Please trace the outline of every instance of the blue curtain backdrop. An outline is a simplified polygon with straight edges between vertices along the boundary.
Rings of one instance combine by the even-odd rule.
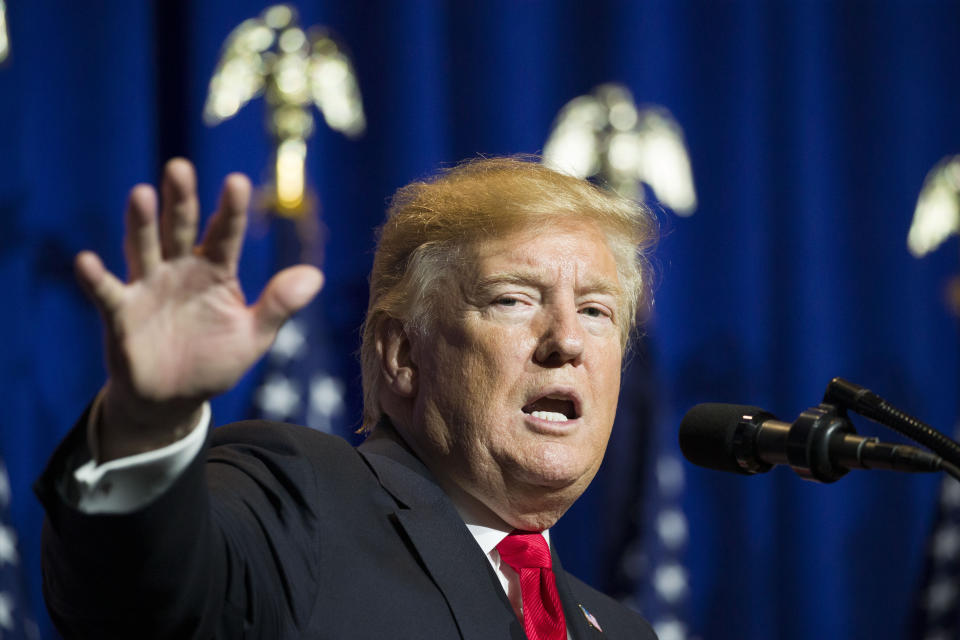
[[[347,387],[347,416],[359,417],[357,344],[375,226],[391,193],[405,182],[468,156],[541,151],[554,115],[565,102],[604,81],[624,82],[639,101],[669,108],[685,129],[701,206],[692,218],[665,216],[656,309],[644,355],[632,363],[611,456],[592,490],[555,530],[566,567],[602,588],[626,592],[617,564],[632,529],[650,527],[625,515],[638,496],[650,494],[650,443],[670,448],[680,416],[696,402],[715,400],[760,405],[789,420],[818,401],[828,380],[837,374],[859,382],[945,431],[956,419],[958,380],[957,330],[943,303],[943,286],[960,267],[956,239],[921,261],[907,255],[905,237],[922,179],[940,157],[960,151],[960,4],[943,1],[856,2],[610,1],[375,2],[300,0],[301,23],[331,26],[351,49],[370,128],[354,143],[320,126],[309,147],[309,176],[322,199],[328,284],[319,301],[326,339]],[[223,175],[240,170],[261,181],[269,152],[261,100],[214,129],[200,121],[206,88],[225,36],[241,21],[267,6],[255,0],[103,1],[6,0],[12,55],[0,68],[0,274],[5,304],[0,317],[0,449],[12,479],[11,519],[18,529],[30,600],[41,611],[39,557],[40,509],[29,489],[50,453],[100,386],[104,377],[98,319],[73,282],[71,257],[82,248],[96,249],[112,269],[123,272],[120,239],[125,193],[135,182],[156,180],[164,160],[179,153],[197,162],[204,211],[211,211]],[[688,467],[682,505],[689,520],[687,625],[702,639],[906,637],[936,500],[937,478],[855,472],[831,487],[806,483],[782,468],[757,479],[728,476]],[[274,227],[253,224],[241,269],[248,294],[255,297],[277,259]],[[213,406],[218,424],[247,415],[262,366]],[[44,614],[38,613],[43,637],[56,637]],[[879,435],[879,430],[859,420],[860,432]]]

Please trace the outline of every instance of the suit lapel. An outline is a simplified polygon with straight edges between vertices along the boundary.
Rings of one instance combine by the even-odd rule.
[[[555,549],[551,544],[551,550],[553,569],[555,575],[557,588],[563,607],[568,633],[573,640],[591,640],[603,638],[603,633],[587,621],[586,615],[581,608],[581,604],[572,590],[568,579],[568,575],[563,569]]]
[[[414,510],[398,511],[397,517],[423,561],[428,571],[445,597],[456,619],[464,640],[484,640],[494,637],[507,637],[523,640],[525,635],[500,584],[487,560],[461,521],[451,525],[449,518],[418,513]],[[454,526],[458,526],[464,535],[451,535]]]
[[[392,516],[406,535],[430,576],[446,599],[464,640],[486,640],[492,637],[499,637],[525,640],[524,632],[491,566],[448,498],[436,483],[425,466],[388,433],[386,436],[372,437],[358,449],[377,475],[382,485],[401,506]]]

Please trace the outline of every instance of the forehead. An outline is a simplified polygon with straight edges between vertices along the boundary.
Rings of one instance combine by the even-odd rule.
[[[574,275],[581,284],[620,291],[617,265],[605,234],[595,223],[586,221],[562,221],[554,224],[525,227],[501,236],[479,240],[470,247],[469,271],[474,278],[484,279],[499,275],[508,279],[528,277],[550,279],[554,276]]]

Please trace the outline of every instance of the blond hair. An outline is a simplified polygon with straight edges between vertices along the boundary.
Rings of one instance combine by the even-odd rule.
[[[645,206],[601,189],[588,182],[553,170],[525,157],[471,159],[426,180],[412,183],[395,192],[384,224],[379,228],[377,246],[370,278],[370,299],[362,333],[361,361],[364,402],[362,430],[369,431],[381,418],[380,396],[382,383],[376,340],[382,325],[392,317],[402,322],[407,333],[426,335],[439,314],[441,281],[450,278],[471,247],[485,239],[504,237],[510,233],[571,220],[594,222],[604,232],[617,264],[627,322],[621,326],[621,341],[626,347],[639,318],[645,315],[651,304],[651,268],[647,257],[659,234],[656,219]]]

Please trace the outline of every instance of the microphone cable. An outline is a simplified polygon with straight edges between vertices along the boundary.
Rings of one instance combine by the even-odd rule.
[[[943,459],[942,468],[960,481],[960,444],[923,422],[898,409],[870,390],[835,376],[828,384],[824,396],[824,402],[851,410],[860,415],[891,429],[931,450]]]

